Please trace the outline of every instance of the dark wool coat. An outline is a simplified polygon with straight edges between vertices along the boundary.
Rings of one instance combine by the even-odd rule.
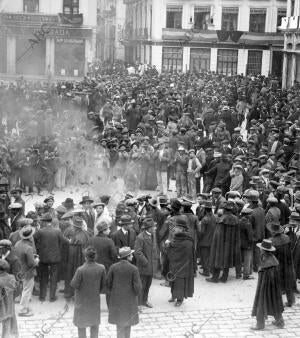
[[[238,218],[228,211],[224,211],[224,215],[218,218],[215,231],[213,237],[210,252],[210,266],[213,268],[229,268],[241,265],[240,237],[239,222]]]
[[[68,241],[63,236],[60,230],[52,227],[52,225],[47,225],[47,226],[37,231],[34,236],[37,252],[39,255],[41,263],[59,263],[61,259],[61,250],[63,243],[65,243]]]
[[[200,223],[200,230],[198,246],[201,247],[210,247],[211,245],[212,240],[216,225],[216,220],[215,216],[211,213],[212,214],[206,214],[202,219]]]
[[[189,231],[192,237],[194,244],[194,248],[198,247],[197,246],[198,236],[200,229],[198,218],[197,216],[190,213],[183,213],[187,218],[188,222],[187,224],[189,228]]]
[[[140,275],[144,275],[151,276],[153,275],[154,267],[154,263],[157,257],[156,245],[154,237],[155,236],[149,235],[144,231],[138,235],[136,239],[134,248],[135,252],[134,251],[134,256],[136,260],[136,265],[139,269]]]
[[[1,322],[6,319],[11,318],[15,318],[14,294],[14,290],[16,286],[16,281],[14,276],[9,274],[5,272],[1,272],[0,275],[0,290],[1,294],[0,301],[0,320]]]
[[[258,242],[265,238],[265,213],[264,209],[258,206],[257,207],[255,206],[249,208],[253,209],[253,210],[250,217],[254,234],[254,242]]]
[[[102,264],[105,266],[107,272],[109,270],[110,266],[116,262],[117,262],[117,250],[114,243],[112,239],[103,234],[98,234],[98,235],[88,240],[88,246],[90,245],[94,247],[96,249],[97,253],[96,259],[97,263]]]
[[[293,290],[296,283],[295,275],[292,256],[291,247],[291,242],[289,236],[285,234],[279,234],[271,238],[272,243],[276,250],[273,255],[275,256],[279,262],[279,269],[280,285],[282,291]]]
[[[280,281],[278,267],[279,263],[273,254],[268,254],[263,256],[260,269],[258,275],[258,281],[252,312],[252,316],[256,316],[258,318],[265,319],[269,315],[278,318],[282,313],[284,311],[280,286]]]
[[[127,235],[124,234],[121,228],[111,235],[112,240],[113,240],[115,245],[117,249],[119,249],[125,246],[130,247],[132,250],[134,247],[136,236],[136,234],[134,230],[133,229],[129,229]]]
[[[105,279],[106,275],[104,266],[93,262],[87,262],[77,269],[75,274],[71,282],[71,286],[75,289],[75,296],[74,313],[73,322],[76,327],[81,328],[96,326],[100,324],[100,294],[103,290],[105,286]]]
[[[114,324],[122,326],[130,326],[138,324],[139,320],[138,311],[138,295],[141,290],[141,282],[138,269],[128,261],[124,260],[114,264],[109,269],[107,277],[107,290],[109,293],[109,316],[108,320],[110,324]]]
[[[167,250],[167,254],[168,266],[170,272],[176,275],[176,279],[173,283],[175,288],[176,289],[176,283],[180,284],[184,288],[181,290],[175,290],[177,294],[176,298],[192,297],[194,292],[194,274],[196,267],[196,262],[194,248],[194,244],[193,239],[189,233],[176,233],[173,240]],[[182,291],[182,297],[178,296]],[[182,283],[181,279],[186,280]]]
[[[251,222],[249,218],[245,217],[241,217],[240,222],[240,228],[241,248],[244,249],[252,249],[253,245],[253,230]]]
[[[74,227],[70,227],[65,231],[64,236],[69,240],[66,269],[65,279],[69,281],[72,279],[78,267],[79,267],[83,264],[85,259],[84,256],[84,250],[87,246],[89,238],[89,234],[85,231],[81,229]]]

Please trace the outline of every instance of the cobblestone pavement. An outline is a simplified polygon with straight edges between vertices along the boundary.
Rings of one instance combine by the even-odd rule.
[[[140,315],[140,324],[132,328],[132,337],[170,337],[174,338],[181,337],[199,337],[203,338],[226,337],[266,337],[270,338],[281,337],[300,337],[300,315],[299,306],[295,306],[294,308],[286,310],[284,314],[286,325],[285,329],[277,329],[271,324],[272,318],[267,319],[265,331],[252,331],[248,328],[255,324],[255,320],[250,317],[251,309],[247,308],[189,311],[181,311],[149,313],[145,312]],[[73,338],[77,337],[77,331],[72,322],[71,313],[64,318],[56,323],[49,334],[45,334],[44,338]],[[21,318],[19,322],[20,338],[39,337],[38,332],[45,323],[49,325],[53,320],[44,321],[33,319],[27,319]],[[116,337],[115,331],[115,327],[107,324],[107,313],[104,313],[101,318],[102,322],[99,334],[100,337]]]

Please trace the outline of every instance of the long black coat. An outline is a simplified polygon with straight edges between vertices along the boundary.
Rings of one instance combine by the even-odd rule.
[[[291,242],[289,236],[285,234],[279,234],[271,238],[272,243],[276,250],[273,255],[275,256],[279,262],[279,273],[281,290],[284,291],[293,290],[296,284],[295,274],[291,249]]]
[[[87,231],[74,227],[70,227],[65,231],[64,236],[69,240],[66,269],[65,279],[70,281],[73,277],[78,267],[80,267],[84,262],[84,250],[87,246],[87,244],[89,239],[89,235]]]
[[[34,236],[37,252],[39,255],[41,263],[59,263],[61,260],[61,251],[63,243],[67,243],[68,242],[66,238],[64,238],[60,230],[52,227],[52,225],[47,225],[47,226],[37,231]]]
[[[138,324],[139,320],[138,311],[138,295],[142,287],[138,269],[126,260],[123,260],[112,265],[108,271],[107,280],[107,290],[110,294],[109,301],[109,316],[108,320],[110,324],[114,324],[122,326],[130,326]]]
[[[270,315],[278,318],[282,313],[284,311],[280,286],[280,282],[278,266],[279,264],[275,256],[271,254],[268,254],[262,258],[261,266],[258,275],[258,281],[252,312],[252,316],[256,316],[258,318],[263,319]]]
[[[216,225],[216,220],[215,216],[211,213],[212,214],[206,214],[202,219],[200,223],[200,229],[198,246],[201,247],[210,247],[211,245],[212,240]]]
[[[224,210],[224,215],[218,218],[216,226],[211,245],[210,254],[210,266],[213,268],[229,268],[241,265],[240,237],[239,222],[238,218],[231,213]]]
[[[155,241],[154,240],[154,236],[150,236],[144,231],[138,235],[136,239],[134,248],[135,252],[134,251],[134,256],[136,260],[136,265],[138,268],[141,275],[153,276],[155,258],[156,259],[157,258],[156,245]]]
[[[71,286],[75,289],[75,298],[74,313],[73,322],[76,327],[80,328],[84,328],[99,325],[100,321],[100,293],[104,290],[105,284],[105,279],[106,275],[104,266],[93,262],[87,262],[77,269],[75,274],[71,282]]]
[[[258,206],[254,208],[253,209],[253,210],[250,217],[252,225],[253,231],[253,238],[254,242],[256,242],[261,241],[264,237],[265,239],[265,213],[264,209]]]
[[[91,238],[88,242],[88,246],[90,245],[94,247],[97,251],[97,255],[96,259],[97,263],[102,264],[105,266],[107,272],[108,271],[111,265],[117,262],[117,250],[113,241],[111,238],[109,238],[103,234],[99,234],[96,236]]]
[[[194,292],[194,275],[196,264],[193,239],[189,233],[176,233],[173,240],[167,250],[167,255],[168,265],[169,271],[176,275],[175,284],[177,279],[185,279],[185,284],[183,282],[184,290],[182,290],[184,297],[192,297]]]

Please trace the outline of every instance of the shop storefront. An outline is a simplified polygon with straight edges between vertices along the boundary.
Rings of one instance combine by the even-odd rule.
[[[87,55],[93,55],[92,47],[93,33],[93,28],[77,27],[70,25],[61,24],[58,15],[11,14],[3,13],[0,16],[0,55],[1,59],[0,64],[0,72],[19,75],[37,75],[39,76],[48,75],[49,69],[55,76],[78,77],[82,77],[85,73],[87,61]]]
[[[33,75],[44,75],[45,71],[46,45],[46,41],[41,41],[32,48],[30,48],[29,40],[31,37],[30,35],[24,36],[16,36],[16,74]]]
[[[62,76],[84,76],[85,56],[85,39],[56,39],[55,44],[55,75]]]

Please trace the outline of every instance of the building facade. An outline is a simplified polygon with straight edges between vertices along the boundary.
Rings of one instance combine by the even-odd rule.
[[[281,28],[282,32],[284,32],[284,57],[283,61],[282,84],[282,88],[287,88],[293,86],[295,82],[300,82],[300,20],[300,0],[287,0],[287,13],[286,17],[282,19]]]
[[[124,47],[121,41],[121,35],[124,27],[125,21],[125,5],[123,0],[98,0],[98,16],[97,39],[97,58],[103,61],[108,61],[112,62],[116,60],[124,60]]]
[[[278,28],[281,22],[281,18],[286,16],[286,0],[187,0],[183,1],[173,0],[124,0],[126,7],[126,20],[122,40],[125,47],[125,57],[128,62],[140,62],[155,65],[159,71],[166,69],[175,69],[179,71],[192,71],[209,70],[227,74],[273,74],[281,77],[282,67],[284,38],[282,33]]]
[[[0,55],[0,73],[11,75],[67,77],[81,77],[85,75],[88,69],[88,62],[94,60],[96,48],[97,4],[97,0],[16,0],[10,1],[0,0],[0,7]]]

